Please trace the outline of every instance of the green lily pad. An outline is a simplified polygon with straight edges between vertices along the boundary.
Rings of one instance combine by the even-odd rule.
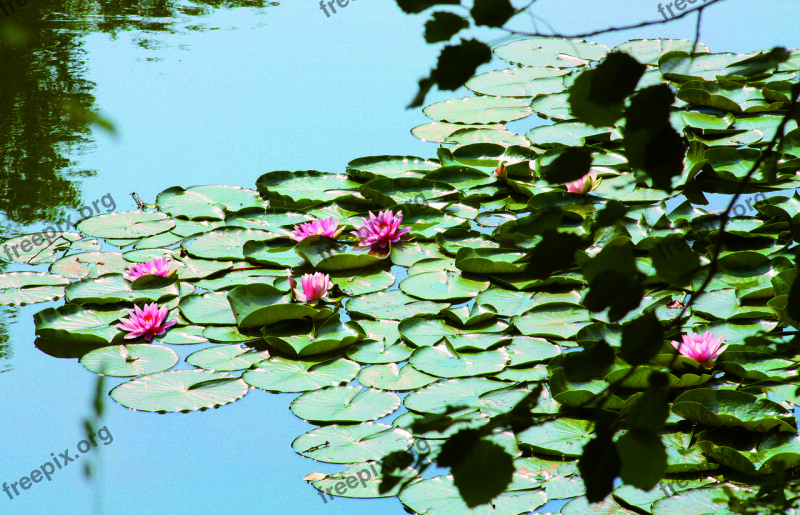
[[[396,363],[388,363],[390,364],[373,365],[363,368],[358,375],[358,381],[365,386],[384,390],[401,391],[415,390],[438,380],[439,378],[420,372],[408,364],[404,365],[401,369]]]
[[[64,296],[64,285],[70,284],[69,280],[62,276],[39,272],[13,272],[0,275],[0,304],[12,304],[23,305],[54,300]]]
[[[263,326],[290,319],[299,319],[307,316],[314,317],[319,311],[302,303],[291,303],[289,295],[268,284],[251,284],[236,287],[228,292],[227,298],[230,303],[230,308],[239,328],[249,328]]]
[[[465,299],[477,296],[479,292],[488,288],[490,283],[486,281],[478,281],[466,278],[459,274],[443,272],[431,272],[408,277],[399,283],[399,288],[406,294],[433,301]]]
[[[408,394],[405,398],[403,403],[407,409],[424,413],[443,413],[448,405],[455,406],[468,406],[480,401],[481,397],[493,391],[508,387],[508,383],[482,377],[468,377],[463,378],[440,381]]]
[[[661,56],[671,51],[694,52],[698,54],[710,53],[710,49],[704,44],[688,40],[672,39],[660,39],[635,39],[620,44],[612,48],[612,51],[619,51],[626,52],[641,63],[656,66]]]
[[[291,268],[301,266],[306,261],[295,252],[296,241],[286,238],[278,238],[264,241],[248,241],[244,243],[243,250],[244,258],[253,263],[280,268]]]
[[[243,270],[231,271],[226,273],[220,277],[214,278],[207,278],[199,280],[193,283],[196,287],[214,291],[227,290],[231,289],[237,286],[251,284],[270,284],[276,277],[286,277],[286,270],[252,269],[254,270]]]
[[[315,269],[325,271],[336,271],[367,267],[375,264],[386,258],[389,254],[366,246],[345,246],[330,237],[315,235],[306,238],[299,242],[294,249],[296,253],[311,264]]]
[[[201,295],[197,294],[189,295],[181,299],[179,306],[181,313],[186,319],[195,324],[206,325],[234,325],[236,321],[229,302],[228,301],[228,292],[212,292]]]
[[[156,205],[160,211],[170,214],[174,217],[186,218],[190,220],[224,220],[227,213],[234,212],[247,207],[256,207],[265,208],[266,204],[255,191],[235,186],[219,185],[204,185],[202,186],[193,186],[186,189],[176,186],[167,189],[158,194],[156,201]]]
[[[484,248],[461,248],[456,255],[456,266],[464,272],[471,273],[493,274],[502,273],[519,273],[524,271],[528,262],[518,262],[526,256],[526,252],[512,251],[504,249]]]
[[[491,508],[487,505],[470,509],[467,505],[458,489],[454,484],[452,476],[437,476],[430,479],[424,479],[414,483],[405,488],[399,496],[401,502],[415,513],[424,513],[432,515],[443,515],[457,513],[490,513],[497,515],[511,515],[532,512],[547,502],[547,497],[544,491],[537,489],[524,489],[504,492],[491,500]]]
[[[345,174],[330,174],[311,170],[312,171],[274,171],[262,175],[256,180],[256,185],[260,193],[268,198],[271,206],[294,209],[313,206],[335,199],[342,195],[341,190],[355,190],[361,185],[351,180]]]
[[[661,499],[654,502],[651,509],[655,513],[679,513],[687,515],[720,515],[730,513],[727,502],[728,497],[722,488],[696,488],[681,492],[681,496],[674,496]]]
[[[115,377],[127,377],[138,376],[160,372],[170,369],[178,362],[179,358],[177,353],[165,346],[148,344],[129,344],[125,345],[103,347],[90,351],[80,359],[80,363],[93,372],[103,375]]]
[[[513,98],[505,97],[479,96],[447,100],[429,105],[423,109],[423,113],[436,121],[463,124],[500,124],[519,119],[529,116],[532,112],[527,102]]]
[[[410,156],[372,156],[352,160],[347,166],[347,172],[354,177],[363,180],[370,180],[380,178],[421,177],[422,175],[439,167],[438,163],[418,157]]]
[[[563,303],[551,303],[533,308],[522,315],[512,316],[511,322],[525,335],[567,339],[575,336],[580,329],[590,324],[588,311],[571,304]]]
[[[55,236],[51,235],[49,230],[42,233],[26,234],[0,241],[3,250],[0,254],[0,262],[13,262],[30,264],[49,263],[55,261],[57,252],[65,251],[83,237],[77,233],[59,233]]]
[[[384,341],[365,340],[348,347],[346,356],[362,364],[376,364],[397,363],[407,360],[412,354],[414,349],[403,342],[388,343]],[[359,321],[359,324],[363,326],[366,321]]]
[[[793,420],[791,416],[787,415],[788,411],[779,404],[766,399],[760,399],[750,394],[738,391],[727,390],[697,389],[685,392],[678,396],[673,403],[672,411],[682,417],[697,422],[716,427],[743,427],[748,430],[753,431],[765,432],[777,426],[780,431],[797,431],[781,417]]]
[[[90,236],[102,238],[143,238],[166,232],[173,228],[175,224],[168,215],[160,212],[130,211],[126,212],[114,212],[84,219],[77,223],[77,228],[82,232]]]
[[[101,306],[86,307],[76,304],[68,304],[55,308],[48,308],[33,315],[37,334],[48,339],[76,343],[99,344],[110,344],[123,339],[125,334],[111,324],[117,321],[126,314],[122,310],[123,306],[110,304]]]
[[[426,301],[421,301],[398,290],[372,293],[348,300],[346,306],[348,312],[375,319],[386,320],[403,320],[410,317],[438,314],[440,310],[448,307],[450,303],[438,303]]]
[[[348,346],[363,339],[365,335],[363,330],[355,321],[340,322],[340,314],[336,313],[328,318],[313,334],[309,334],[303,329],[298,329],[292,334],[276,334],[276,328],[264,327],[262,331],[265,340],[271,345],[283,352],[292,355],[305,356],[327,352]]]
[[[253,240],[259,241],[274,238],[279,235],[270,232],[236,227],[224,227],[185,238],[182,245],[190,255],[196,258],[220,260],[241,260],[245,259],[244,247],[247,242]]]
[[[60,259],[51,265],[50,272],[59,275],[72,279],[82,279],[88,277],[96,277],[112,273],[121,273],[131,266],[131,263],[125,259],[121,253],[111,252],[87,252],[85,253],[72,254]]]
[[[497,373],[504,369],[509,359],[507,351],[503,348],[491,351],[455,354],[443,345],[421,347],[414,351],[409,360],[410,364],[419,371],[435,376],[447,378],[455,378]]]
[[[493,49],[493,53],[498,57],[512,64],[527,66],[565,68],[580,66],[586,66],[591,61],[597,61],[603,59],[610,49],[597,43],[582,40],[550,37],[534,37],[514,41],[499,46]]]
[[[591,421],[563,418],[530,427],[517,435],[520,447],[526,447],[548,455],[559,455],[569,457],[577,457],[581,455],[583,446],[589,441],[592,436],[594,425]]]
[[[220,407],[240,399],[248,392],[250,387],[240,378],[224,372],[214,372],[196,369],[165,372],[144,376],[119,385],[110,391],[110,396],[119,403],[131,409],[160,413],[169,412],[186,412]]]
[[[194,352],[186,357],[186,362],[194,366],[204,369],[214,371],[234,371],[248,369],[254,364],[264,360],[268,359],[270,355],[268,351],[259,351],[240,344],[234,344],[232,345],[214,346]]]
[[[174,326],[163,336],[159,337],[159,341],[172,345],[196,344],[208,341],[203,335],[204,328],[201,326],[186,326],[182,327]]]
[[[297,392],[314,391],[329,386],[343,385],[355,378],[360,368],[358,364],[350,360],[339,358],[332,359],[328,356],[317,356],[287,359],[275,355],[268,360],[257,363],[255,368],[246,371],[243,375],[244,381],[255,387],[274,392]]]
[[[315,460],[328,463],[359,463],[372,460],[378,460],[393,452],[400,451],[405,451],[411,448],[413,444],[413,439],[410,433],[403,429],[379,423],[367,422],[361,424],[345,426],[331,425],[314,429],[296,438],[292,443],[292,447],[297,453]]]
[[[88,278],[73,283],[65,288],[66,297],[69,302],[79,304],[93,303],[100,304],[123,302],[161,302],[180,295],[177,284],[171,284],[166,286],[146,289],[132,289],[132,283],[124,278],[122,274],[109,274],[94,278]]]
[[[465,83],[466,87],[472,91],[484,95],[491,95],[520,98],[532,98],[541,95],[548,95],[564,91],[563,75],[567,74],[567,70],[560,70],[552,68],[521,67],[496,70],[474,76]]]
[[[335,386],[304,393],[295,399],[290,406],[291,411],[299,417],[312,422],[339,423],[360,423],[381,418],[394,412],[401,404],[400,398],[394,393],[356,386]]]

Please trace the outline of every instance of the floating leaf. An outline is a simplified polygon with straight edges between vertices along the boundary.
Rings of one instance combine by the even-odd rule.
[[[373,389],[367,389],[357,386],[342,386],[328,388],[304,393],[295,399],[290,406],[291,411],[299,417],[312,422],[341,423],[360,423],[381,418],[395,411],[401,404],[400,398],[395,394]]]
[[[358,425],[343,426],[331,425],[314,429],[296,438],[292,443],[292,447],[297,453],[315,460],[328,463],[358,463],[371,460],[378,460],[395,451],[405,451],[411,448],[413,444],[413,439],[408,431],[387,425],[373,422],[366,422]]]
[[[84,219],[77,223],[77,228],[84,233],[91,236],[103,238],[139,238],[148,237],[168,231],[176,225],[167,214],[157,212],[133,211],[126,212],[115,212]]]
[[[144,376],[119,385],[110,391],[110,395],[114,400],[131,409],[154,412],[185,412],[219,407],[242,398],[248,391],[250,387],[240,378],[224,372],[213,372],[197,369],[165,372]]]
[[[258,363],[255,368],[245,371],[243,378],[248,384],[268,391],[283,392],[296,392],[315,391],[327,386],[334,386],[346,384],[356,377],[360,366],[352,361],[340,358],[332,359],[328,356],[320,356],[296,358],[289,359],[276,356]]]
[[[186,362],[194,366],[208,370],[215,371],[231,371],[244,370],[261,361],[268,359],[270,355],[268,351],[259,351],[240,344],[215,346],[194,352],[186,357]]]
[[[81,364],[91,371],[103,375],[118,377],[129,377],[160,372],[170,369],[178,362],[179,358],[177,353],[165,346],[148,344],[129,344],[125,345],[104,347],[90,351],[80,359]]]

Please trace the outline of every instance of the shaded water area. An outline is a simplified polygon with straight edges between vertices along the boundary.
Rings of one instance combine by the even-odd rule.
[[[363,0],[327,19],[314,2],[277,6],[270,2],[178,3],[68,3],[30,0],[10,15],[0,18],[0,240],[79,218],[82,208],[95,214],[136,209],[132,191],[151,204],[159,192],[173,185],[228,184],[252,188],[258,175],[273,170],[319,170],[341,173],[352,158],[382,154],[435,156],[435,145],[419,141],[407,132],[428,119],[418,110],[404,110],[418,79],[438,53],[423,43],[420,19],[403,15],[393,3]],[[324,501],[302,478],[311,471],[334,472],[342,467],[313,462],[291,451],[291,441],[314,426],[294,416],[287,408],[296,394],[269,394],[259,390],[220,410],[162,415],[129,411],[106,397],[102,423],[108,436],[97,448],[10,499],[0,492],[0,513],[87,513],[101,510],[107,513],[307,513],[404,513],[397,499]],[[0,482],[14,483],[66,449],[72,454],[84,436],[83,421],[91,413],[96,376],[50,348],[36,348],[32,314],[57,303],[0,307],[0,384],[3,448]],[[800,46],[786,18],[768,34],[725,35],[726,24],[709,16],[710,27],[702,39],[716,51],[749,51],[778,45]],[[629,8],[628,21],[654,18],[655,6],[631,8],[619,1],[597,14],[598,27],[623,23],[619,15]],[[685,24],[596,39],[611,45],[632,37],[692,37],[691,26]],[[754,18],[752,2],[731,2],[727,12],[731,24]],[[177,368],[192,368],[183,361],[193,346],[175,346],[181,358]],[[428,102],[460,96],[462,92],[437,92]],[[94,481],[85,481],[83,466],[91,459]],[[0,272],[28,269],[0,261]],[[127,380],[108,378],[103,391]],[[551,4],[544,13],[556,20],[559,10]],[[535,121],[528,120],[514,129],[523,134]],[[586,29],[580,25],[564,22],[563,31]],[[771,2],[761,2],[758,10],[770,11]],[[785,3],[773,2],[777,12]]]

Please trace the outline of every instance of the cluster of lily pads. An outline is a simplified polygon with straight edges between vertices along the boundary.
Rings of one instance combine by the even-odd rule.
[[[258,177],[255,190],[232,186],[171,187],[158,194],[154,209],[112,213],[85,219],[42,252],[21,255],[15,262],[49,266],[48,272],[12,272],[0,275],[0,303],[21,304],[65,298],[65,304],[36,313],[37,347],[54,356],[76,358],[94,373],[134,378],[112,389],[111,397],[129,409],[159,412],[202,410],[235,402],[253,389],[301,394],[291,404],[293,414],[319,426],[294,440],[293,450],[310,459],[347,466],[340,475],[313,475],[310,483],[321,490],[393,452],[409,450],[415,437],[430,441],[434,461],[449,437],[509,412],[539,384],[545,387],[529,414],[550,419],[517,432],[506,427],[482,438],[508,455],[510,484],[490,502],[492,513],[515,514],[535,510],[549,500],[571,498],[562,513],[586,513],[585,487],[575,461],[597,430],[583,410],[597,407],[628,422],[634,406],[651,394],[655,376],[667,382],[670,409],[658,431],[664,451],[664,470],[639,474],[652,486],[640,490],[629,473],[602,505],[616,513],[719,510],[723,485],[746,492],[763,477],[800,465],[800,443],[793,415],[798,363],[787,326],[800,328],[789,302],[798,269],[792,247],[800,232],[800,196],[779,194],[753,204],[754,213],[730,219],[724,243],[715,240],[718,216],[703,210],[704,192],[732,192],[777,131],[800,66],[800,53],[758,72],[743,74],[755,55],[713,54],[703,45],[693,58],[691,41],[637,40],[617,46],[647,67],[636,89],[666,83],[678,93],[669,120],[688,144],[681,174],[660,190],[632,168],[619,126],[596,127],[575,120],[568,97],[578,76],[608,55],[608,47],[583,41],[528,39],[497,47],[494,53],[515,67],[476,76],[466,84],[477,96],[436,103],[423,110],[435,121],[412,130],[419,138],[441,143],[437,159],[386,155],[355,159],[343,173],[273,171]],[[418,513],[458,513],[470,509],[452,475],[423,478],[410,466],[388,490],[379,490],[380,476],[345,492],[346,497],[398,496],[406,507]],[[800,186],[800,131],[791,120],[769,176],[756,176],[746,191],[786,190]],[[632,323],[650,316],[665,328],[662,349],[643,364],[631,364],[621,350]],[[614,351],[601,377],[582,379],[566,373],[571,351],[596,347],[602,341]],[[544,179],[546,172],[569,148],[589,148],[592,168],[585,176],[558,184]],[[573,253],[547,260],[539,252],[555,234],[585,242]],[[680,320],[676,318],[702,284],[711,250],[723,243],[718,272]],[[553,122],[516,135],[502,124],[535,114]],[[474,474],[476,492],[502,474],[496,460],[482,463],[483,474]],[[171,345],[204,345],[185,359],[194,368],[169,371],[179,360]],[[641,289],[641,302],[625,306],[616,296],[631,284]],[[639,451],[623,433],[616,441],[624,463]],[[654,250],[677,239],[693,242],[666,257]],[[440,426],[419,424],[445,412],[451,422]],[[396,412],[401,404],[408,410],[387,423],[375,422]],[[610,395],[595,396],[619,380],[623,384]],[[685,199],[669,210],[665,201],[681,194]],[[122,250],[102,251],[99,239]],[[598,291],[611,300],[598,309]],[[124,343],[137,337],[154,343]],[[426,205],[410,205],[421,194]]]

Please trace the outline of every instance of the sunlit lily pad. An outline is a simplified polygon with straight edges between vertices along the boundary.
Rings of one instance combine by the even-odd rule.
[[[383,320],[402,320],[406,318],[430,314],[438,314],[440,310],[448,307],[449,303],[438,303],[426,301],[421,301],[398,290],[388,290],[390,291],[372,293],[349,300],[346,305],[347,310],[352,313]]]
[[[443,515],[457,513],[491,513],[497,515],[511,515],[530,512],[545,504],[547,497],[544,491],[539,489],[531,489],[508,491],[502,493],[491,501],[491,506],[469,509],[453,482],[452,476],[437,476],[430,479],[424,479],[409,486],[402,491],[399,497],[401,502],[416,513],[424,513],[434,515]]]
[[[132,289],[132,283],[124,278],[122,274],[109,274],[94,278],[88,278],[73,283],[65,288],[67,301],[78,304],[84,304],[88,303],[103,304],[121,302],[162,302],[179,295],[178,285],[174,284],[160,287],[144,289]]]
[[[435,301],[466,299],[477,296],[479,292],[487,288],[491,284],[487,281],[479,281],[466,278],[461,275],[442,271],[443,272],[430,272],[409,277],[400,282],[399,287],[404,293],[423,299]]]
[[[233,227],[224,227],[183,239],[182,245],[193,257],[205,259],[226,260],[232,259],[241,260],[245,258],[244,247],[247,242],[253,240],[262,241],[278,236],[271,232]]]
[[[236,323],[228,298],[228,292],[212,292],[201,295],[193,294],[182,298],[179,307],[182,314],[191,322],[195,324],[210,325],[231,325]]]
[[[277,356],[273,356],[269,360],[258,362],[255,368],[245,371],[243,378],[248,384],[268,391],[283,392],[297,392],[312,391],[329,386],[343,385],[355,378],[360,368],[358,364],[346,359],[332,359],[328,356],[318,356],[289,359]]]
[[[380,365],[372,365],[361,370],[358,376],[359,382],[368,387],[386,390],[400,391],[415,390],[438,380],[438,378],[421,372],[407,364],[401,368],[395,363]]]
[[[266,327],[261,330],[267,342],[281,351],[290,355],[305,356],[327,352],[346,347],[364,338],[365,334],[356,321],[341,322],[339,312],[328,318],[313,332],[307,332],[300,327],[291,334],[278,333],[278,329],[273,327]],[[286,323],[292,324],[291,320]]]
[[[219,407],[242,398],[250,388],[241,378],[222,372],[213,372],[197,369],[165,372],[144,376],[119,385],[110,392],[111,397],[122,405],[134,410],[156,412],[185,412]]]
[[[88,277],[96,277],[111,273],[122,273],[133,264],[126,260],[121,253],[113,252],[88,252],[82,253],[72,254],[61,259],[52,264],[50,268],[50,272],[56,274],[72,279],[80,279]]]
[[[520,446],[524,446],[548,455],[561,455],[571,457],[577,457],[581,455],[582,449],[591,437],[594,429],[592,421],[562,418],[531,427],[517,435]]]
[[[194,366],[208,370],[217,371],[230,371],[243,370],[249,368],[254,364],[269,358],[269,352],[256,350],[239,344],[234,345],[214,346],[194,352],[186,357],[186,362]]]
[[[357,425],[344,426],[330,425],[314,429],[296,438],[292,443],[292,447],[297,453],[315,460],[330,463],[358,463],[371,460],[378,460],[395,451],[404,451],[410,449],[413,443],[413,439],[410,433],[406,430],[379,423],[367,422]]]
[[[69,285],[69,280],[62,276],[37,272],[11,272],[0,275],[0,304],[17,304],[22,305],[59,299],[64,295],[64,285]]]
[[[124,333],[112,325],[116,321],[126,313],[122,310],[125,306],[111,304],[100,306],[84,307],[77,304],[68,304],[55,308],[48,308],[33,315],[37,334],[49,339],[78,343],[101,344],[109,344],[123,339]]]
[[[374,156],[355,159],[347,165],[347,173],[357,178],[369,180],[379,178],[416,177],[420,177],[426,173],[439,167],[439,164],[433,161],[411,156]]]
[[[3,250],[0,254],[0,262],[13,262],[31,264],[50,263],[56,260],[55,252],[64,251],[72,246],[73,242],[81,239],[81,235],[73,232],[65,233],[59,232],[54,235],[46,227],[45,232],[21,235],[5,240],[0,241],[0,246]]]
[[[339,423],[358,423],[381,418],[395,411],[401,404],[400,398],[395,394],[371,388],[367,389],[357,386],[337,386],[304,393],[293,401],[290,406],[291,411],[299,417],[312,422]]]
[[[491,351],[455,354],[443,345],[422,347],[416,350],[412,355],[409,362],[413,367],[422,372],[439,377],[454,378],[473,376],[496,373],[502,371],[509,359],[507,351],[503,348]]]
[[[278,171],[266,173],[258,178],[256,182],[259,192],[269,198],[271,207],[285,207],[291,209],[314,206],[341,196],[341,190],[355,190],[361,185],[349,179],[346,175],[325,173],[313,171]]]
[[[524,101],[508,97],[478,96],[447,100],[432,104],[423,109],[424,113],[435,121],[463,124],[489,124],[504,123],[526,117],[532,113],[528,103]]]
[[[184,217],[190,220],[224,220],[227,212],[234,212],[247,207],[266,207],[266,204],[255,191],[234,186],[220,185],[210,185],[206,186],[193,186],[186,189],[176,186],[167,189],[158,194],[156,201],[158,209],[175,217]]]
[[[170,369],[180,359],[177,353],[165,346],[148,344],[129,344],[125,345],[104,347],[93,350],[83,356],[80,361],[87,369],[102,375],[117,377],[129,377],[155,373]]]
[[[751,431],[765,432],[777,426],[780,431],[797,431],[787,421],[794,420],[785,408],[779,404],[766,399],[760,399],[754,396],[743,392],[728,390],[697,389],[685,392],[678,396],[673,403],[672,411],[682,417],[697,422],[716,427],[743,427]]]
[[[88,235],[101,238],[137,238],[148,237],[168,231],[176,225],[168,215],[160,212],[132,211],[127,212],[113,212],[81,220],[77,225],[78,229]]]

